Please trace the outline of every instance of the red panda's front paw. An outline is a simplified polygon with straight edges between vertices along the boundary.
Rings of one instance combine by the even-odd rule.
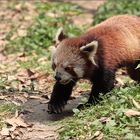
[[[61,103],[57,104],[55,104],[57,103],[53,104],[49,102],[48,105],[48,113],[50,114],[54,114],[52,113],[57,114],[63,113],[62,112],[64,108],[64,104],[59,104]]]

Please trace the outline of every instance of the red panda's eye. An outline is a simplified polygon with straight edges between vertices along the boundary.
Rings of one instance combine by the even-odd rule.
[[[65,70],[68,71],[68,72],[72,70],[72,67],[66,67]]]

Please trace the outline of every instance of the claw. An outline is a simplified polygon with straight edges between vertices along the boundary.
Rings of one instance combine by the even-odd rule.
[[[58,103],[57,105],[55,104],[48,103],[48,111],[46,111],[50,114],[54,114],[52,113],[57,114],[63,113],[62,112],[64,107],[64,103],[62,104]]]

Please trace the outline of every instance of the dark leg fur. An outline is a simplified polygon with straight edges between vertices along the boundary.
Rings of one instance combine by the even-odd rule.
[[[127,67],[127,71],[130,77],[134,80],[138,82],[140,82],[140,68],[136,69],[136,68],[139,63],[140,62],[136,62],[132,64],[129,64]]]
[[[92,81],[93,83],[93,85],[90,95],[88,102],[84,105],[79,105],[78,107],[79,109],[84,107],[85,105],[88,106],[91,104],[95,104],[100,100],[99,95],[99,93],[104,93],[104,94],[110,91],[114,86],[115,72],[113,72],[109,70],[106,69],[103,71],[98,70],[93,77]]]
[[[111,90],[114,86],[115,72],[113,72],[109,70],[105,69],[102,73],[103,74],[99,73],[97,75],[99,76],[94,78],[96,79],[93,80],[93,86],[91,92],[91,97],[90,95],[89,102],[93,102],[92,101],[90,98],[94,98],[93,97],[96,99],[97,98],[98,100],[99,96],[99,93],[104,93],[104,94],[110,91],[111,91]]]
[[[48,112],[51,113],[61,113],[64,107],[64,106],[67,102],[72,92],[72,90],[75,84],[74,82],[71,82],[65,85],[61,84],[58,82],[56,82],[56,84],[54,86],[50,101],[49,100],[48,107]]]

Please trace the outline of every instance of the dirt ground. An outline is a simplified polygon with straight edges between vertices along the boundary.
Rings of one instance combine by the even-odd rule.
[[[22,135],[23,136],[18,139],[29,140],[53,140],[58,139],[58,130],[62,128],[63,127],[55,124],[53,123],[64,118],[68,116],[72,115],[72,108],[76,107],[77,106],[79,101],[80,101],[80,97],[78,98],[70,101],[68,105],[66,106],[65,110],[62,114],[58,115],[51,115],[47,113],[47,102],[48,100],[41,98],[40,100],[39,98],[29,99],[24,103],[21,111],[20,114],[25,119],[27,123],[32,124],[32,129],[30,130],[21,130],[23,131]],[[32,24],[32,20],[33,18],[37,13],[36,9],[32,6],[33,1],[26,1],[25,7],[23,8],[22,8],[20,4],[16,6],[16,9],[12,10],[12,8],[5,8],[7,4],[8,5],[12,7],[13,6],[9,4],[8,0],[2,1],[0,1],[1,8],[0,9],[0,19],[1,17],[0,26],[0,51],[4,50],[4,47],[7,42],[6,37],[7,33],[13,29],[14,28],[18,28],[18,34],[22,36],[25,32],[26,35],[26,28]],[[85,23],[90,24],[93,20],[93,16],[99,5],[100,5],[105,1],[103,0],[86,1],[82,0],[75,0],[70,2],[77,4],[83,9],[85,13],[80,16],[77,16],[73,18],[74,23],[80,26]],[[4,62],[6,60],[5,56],[0,56],[0,62]],[[12,38],[14,39],[17,36],[13,34]],[[27,11],[22,9],[27,8],[30,9]],[[7,136],[6,140],[10,139],[10,137],[8,138]],[[24,17],[25,14],[29,16]]]

